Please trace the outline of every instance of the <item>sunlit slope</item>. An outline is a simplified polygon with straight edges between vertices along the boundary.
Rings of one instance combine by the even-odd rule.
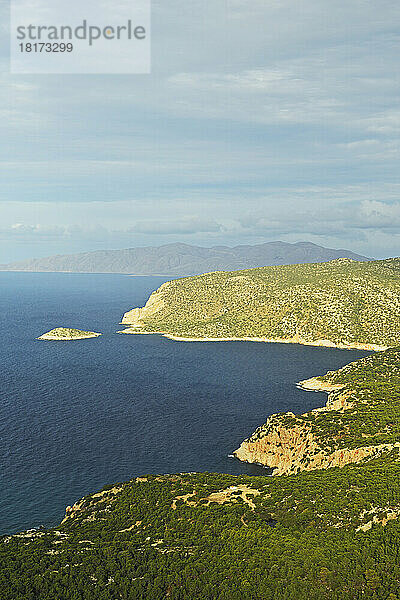
[[[390,347],[400,345],[400,258],[379,261],[359,262],[342,259],[320,264],[310,264],[267,267],[229,272],[216,272],[167,282],[152,295],[144,308],[131,310],[124,317],[123,323],[130,326],[129,332],[162,332],[180,337],[197,338],[243,338],[250,337],[285,340],[303,343],[323,343],[327,341],[335,345]]]

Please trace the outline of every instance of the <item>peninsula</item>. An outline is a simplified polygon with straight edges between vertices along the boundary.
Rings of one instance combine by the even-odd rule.
[[[335,372],[329,372],[325,375],[301,382],[300,386],[306,390],[328,392],[328,400],[325,406],[301,415],[290,413],[276,414],[269,417],[233,454],[242,461],[262,464],[271,468],[276,475],[287,475],[310,470],[343,466],[347,464],[364,462],[400,450],[400,420],[398,416],[398,405],[400,397],[400,349],[392,349],[377,353],[349,364]]]
[[[56,328],[44,334],[37,338],[38,340],[59,341],[65,341],[78,340],[98,337],[102,335],[101,333],[92,332],[88,331],[83,331],[75,329],[69,328],[61,328]]]
[[[167,282],[151,295],[145,307],[133,309],[124,315],[122,323],[127,326],[125,333],[160,333],[177,340],[202,341],[249,340],[372,350],[381,350],[400,345],[400,258],[378,261],[358,262],[347,259],[339,259],[324,263],[267,267],[229,272],[214,272]]]
[[[280,475],[357,463],[389,453],[400,446],[400,424],[397,413],[400,353],[394,348],[400,345],[400,258],[360,263],[345,258],[326,263],[270,267],[234,272],[218,272],[167,282],[151,295],[144,308],[137,308],[125,314],[122,323],[129,326],[125,334],[160,333],[175,340],[206,341],[248,340],[363,349],[378,352],[339,371],[301,383],[302,388],[329,392],[327,406],[299,416],[289,413],[269,417],[234,453],[239,460],[265,465],[273,469],[274,474]],[[385,381],[381,381],[377,374],[385,372]]]

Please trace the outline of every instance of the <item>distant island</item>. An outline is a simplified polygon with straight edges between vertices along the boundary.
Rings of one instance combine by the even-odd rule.
[[[94,273],[115,273],[141,275],[157,275],[171,277],[193,275],[216,270],[234,270],[273,265],[326,262],[338,258],[347,258],[359,261],[371,260],[345,249],[330,249],[308,242],[288,243],[277,241],[254,245],[242,245],[234,247],[218,246],[207,248],[180,243],[164,245],[159,247],[149,247],[99,251],[68,255],[60,255],[27,260],[0,265],[0,270],[7,271]]]
[[[151,295],[144,308],[135,308],[124,315],[122,323],[127,326],[125,333],[160,333],[174,339],[196,341],[241,339],[269,342],[279,342],[371,350],[379,350],[400,345],[400,258],[378,261],[362,262],[340,259],[325,263],[267,267],[230,272],[214,272],[167,282]]]
[[[44,334],[37,338],[38,340],[59,341],[65,341],[78,340],[98,337],[102,335],[101,333],[92,332],[88,331],[83,331],[76,329],[68,328],[64,328],[56,328]]]

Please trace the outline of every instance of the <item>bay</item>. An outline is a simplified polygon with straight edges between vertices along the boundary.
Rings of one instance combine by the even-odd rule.
[[[296,388],[295,382],[340,367],[368,353],[306,346],[249,342],[194,343],[177,342],[158,336],[116,335],[124,311],[144,304],[151,292],[164,282],[165,278],[87,274],[2,272],[0,279],[0,534],[11,533],[40,525],[53,526],[62,519],[66,506],[106,485],[144,474],[202,471],[231,473],[268,474],[268,470],[256,465],[247,465],[228,457],[245,438],[272,413],[289,411],[300,413],[325,404],[326,394],[306,392]],[[73,342],[41,342],[34,339],[51,329],[60,326],[103,332],[103,337]]]

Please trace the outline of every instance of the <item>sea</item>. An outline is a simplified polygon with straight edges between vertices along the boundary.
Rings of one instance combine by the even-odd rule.
[[[10,534],[30,528],[56,526],[64,516],[66,506],[106,485],[126,481],[138,475],[201,471],[238,474],[269,475],[270,471],[260,466],[245,464],[231,457],[233,451],[272,413],[290,411],[300,413],[325,404],[326,394],[298,390],[296,382],[339,367],[368,354],[364,352],[295,345],[248,342],[176,342],[157,335],[119,335],[122,314],[132,308],[144,305],[150,294],[167,279],[160,277],[138,277],[110,274],[82,274],[1,272],[0,281],[0,534]],[[66,342],[37,341],[38,336],[58,326],[103,332],[100,338]]]

